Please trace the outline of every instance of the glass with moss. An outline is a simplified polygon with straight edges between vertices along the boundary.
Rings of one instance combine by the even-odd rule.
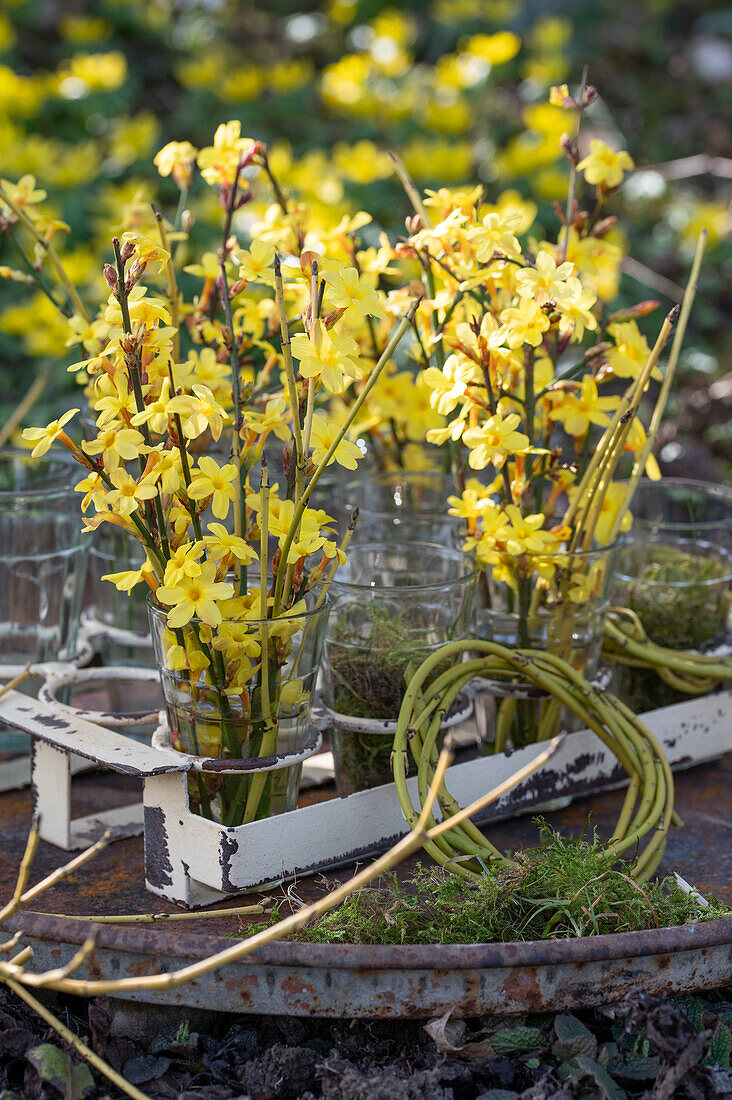
[[[459,551],[428,542],[366,542],[354,547],[330,588],[332,610],[327,636],[323,675],[323,698],[332,718],[331,732],[338,790],[341,795],[391,782],[392,725],[397,718],[410,674],[433,652],[447,642],[470,636],[476,574]]]
[[[685,539],[663,532],[649,538],[636,531],[623,547],[617,572],[616,602],[636,616],[644,632],[653,643],[676,650],[706,652],[724,643],[729,633],[732,602],[732,557],[726,547],[699,539]],[[615,669],[615,691],[637,713],[688,699],[688,692],[680,690],[673,678],[661,679],[655,671],[619,664]]]

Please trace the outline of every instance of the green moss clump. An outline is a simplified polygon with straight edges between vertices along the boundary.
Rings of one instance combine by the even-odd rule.
[[[480,882],[468,882],[438,867],[419,867],[410,879],[401,883],[394,873],[383,877],[375,886],[362,890],[297,934],[296,940],[315,943],[382,944],[463,944],[575,938],[687,924],[732,916],[732,910],[712,897],[706,909],[691,895],[685,894],[671,877],[640,886],[631,879],[632,863],[613,861],[599,839],[564,840],[541,821],[542,842],[539,847],[514,854],[515,865],[495,864]],[[273,911],[273,923],[286,914],[282,903]]]

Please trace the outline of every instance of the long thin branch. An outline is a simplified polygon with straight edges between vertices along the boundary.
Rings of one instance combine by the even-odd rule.
[[[170,990],[246,957],[259,947],[279,940],[301,929],[313,919],[330,911],[347,898],[396,866],[434,837],[438,837],[489,806],[523,780],[535,772],[557,751],[563,739],[561,735],[554,739],[526,765],[499,785],[438,825],[428,828],[434,805],[454,755],[447,745],[440,753],[421,813],[412,830],[386,853],[325,896],[272,926],[210,957],[170,973],[109,980],[60,979],[46,985],[43,974],[31,974],[10,963],[0,963],[0,980],[11,979],[33,987],[43,987],[80,995],[99,995],[128,991]]]
[[[612,543],[617,537],[625,514],[630,506],[639,481],[642,476],[660,427],[675,373],[688,321],[698,286],[698,279],[708,234],[705,226],[700,232],[690,275],[684,292],[682,305],[667,364],[664,379],[655,405],[646,439],[641,449],[636,456],[631,474],[621,506],[617,512],[609,540]]]
[[[16,205],[0,183],[0,198],[14,213],[20,222],[28,231],[47,254],[62,284],[66,290],[77,312],[86,322],[90,324],[91,318],[79,295],[77,290],[67,273],[55,249],[42,235],[32,221],[21,208]]]
[[[43,392],[50,377],[50,369],[48,364],[41,366],[36,377],[24,396],[16,407],[0,430],[0,448],[5,445],[15,429],[20,425],[27,414]]]
[[[577,167],[574,154],[571,159],[571,166],[565,220],[565,228],[559,263],[565,261],[568,253],[570,235],[577,182]],[[579,142],[581,134],[585,105],[585,96],[587,85],[588,68],[586,64],[583,69],[580,91],[577,128],[575,140],[577,145],[577,154],[579,154]]]
[[[342,425],[313,474],[295,510],[282,550],[276,581],[274,597],[273,618],[279,614],[287,558],[297,529],[301,521],[308,501],[323,472],[335,454],[339,446],[400,341],[404,333],[410,327],[421,299],[414,300],[408,312],[401,321],[366,383],[350,410]]]
[[[14,994],[23,1001],[35,1012],[78,1054],[94,1068],[133,1100],[151,1100],[148,1094],[144,1093],[134,1085],[127,1081],[105,1061],[90,1048],[39,1001],[28,992],[23,985],[11,978],[3,977],[2,980]]]

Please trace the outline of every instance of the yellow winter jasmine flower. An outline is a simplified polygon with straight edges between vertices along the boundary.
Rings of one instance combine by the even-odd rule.
[[[81,442],[82,449],[89,455],[102,455],[102,460],[106,469],[113,470],[124,462],[132,460],[139,456],[144,442],[142,434],[134,429],[123,428],[117,425],[112,425],[101,430],[95,440]]]
[[[200,262],[188,265],[183,268],[184,272],[202,278],[214,283],[220,274],[220,267],[218,255],[214,252],[204,252],[200,258]]]
[[[176,382],[183,375],[188,378],[191,386],[195,384],[207,386],[214,395],[218,403],[226,406],[231,405],[231,367],[230,362],[218,362],[216,351],[211,347],[204,347],[199,350],[193,349],[188,353],[188,358],[185,364],[176,367]],[[235,327],[239,321],[235,318]]]
[[[309,699],[309,694],[304,690],[302,680],[296,679],[291,679],[284,683],[280,692],[280,706],[282,711],[289,714],[300,712]]]
[[[203,148],[198,155],[198,162],[203,178],[211,185],[229,185],[233,183],[238,165],[245,151],[255,144],[249,139],[241,137],[241,124],[239,120],[233,120],[219,125],[215,133],[212,146]]]
[[[151,240],[136,232],[129,231],[122,234],[122,244],[133,244],[135,251],[134,255],[142,264],[159,264],[158,273],[164,271],[171,257],[170,252],[163,248],[159,242]]]
[[[339,565],[344,565],[347,559],[347,555],[338,545],[335,541],[327,540],[323,543],[322,552],[326,560],[331,561],[337,558]]]
[[[222,467],[210,456],[204,456],[199,459],[198,470],[194,471],[194,475],[188,489],[188,496],[195,501],[212,498],[212,509],[215,516],[220,519],[226,518],[229,507],[229,502],[236,500],[236,492],[235,481],[238,475],[236,467],[232,464],[227,464]]]
[[[31,207],[45,200],[47,194],[44,190],[36,188],[36,181],[34,175],[26,174],[21,177],[17,183],[4,179],[0,180],[3,189],[8,198],[32,220],[37,219],[38,213]],[[18,220],[17,216],[11,208],[2,202],[0,197],[0,212],[5,221],[13,224]]]
[[[156,154],[153,162],[162,177],[172,176],[179,189],[186,190],[190,187],[192,176],[192,168],[197,156],[198,150],[188,141],[179,142],[171,141]]]
[[[321,526],[319,514],[314,509],[306,508],[302,518],[299,534],[292,541],[288,555],[287,564],[296,564],[301,557],[306,557],[318,551],[325,541],[325,536],[321,532]],[[269,523],[270,534],[278,538],[280,549],[283,549],[285,540],[291,527],[295,506],[292,500],[284,500],[278,503],[277,515],[273,515],[270,510]],[[259,519],[261,525],[261,515]]]
[[[265,437],[272,432],[282,441],[288,440],[290,433],[289,425],[291,418],[289,410],[289,404],[284,397],[278,397],[268,400],[263,413],[246,408],[243,413],[243,420],[245,425],[258,435]]]
[[[126,570],[104,575],[100,579],[112,582],[119,592],[120,591],[129,593],[136,585],[146,580],[146,577],[153,579],[154,573],[147,557],[137,570]]]
[[[176,644],[169,647],[166,651],[166,664],[169,669],[175,671],[183,671],[188,670],[198,674],[210,666],[210,662],[204,653],[198,649],[194,649],[189,653],[182,645]],[[201,741],[199,736],[199,749],[201,746]]]
[[[109,326],[98,320],[88,321],[77,314],[73,314],[67,322],[72,333],[66,343],[67,348],[81,343],[88,352],[92,353],[100,351],[106,343],[109,333]]]
[[[522,234],[528,230],[535,220],[538,210],[536,203],[526,199],[515,189],[507,189],[498,196],[494,207],[502,216],[511,215],[517,215],[521,218],[514,227],[513,232],[517,234]]]
[[[618,322],[608,325],[608,333],[616,343],[607,351],[607,358],[608,368],[615,377],[636,378],[640,373],[650,354],[650,349],[646,340],[634,320],[626,322]],[[651,377],[658,379],[662,377],[659,369],[655,367]]]
[[[582,377],[580,393],[562,392],[561,402],[549,412],[550,419],[562,421],[566,433],[576,437],[585,437],[591,424],[606,425],[610,422],[606,410],[616,409],[619,400],[618,396],[599,397],[596,380],[588,374]]]
[[[180,489],[182,481],[182,468],[179,448],[167,449],[161,444],[149,451],[146,470],[153,475],[155,480],[159,482],[161,490],[169,495],[175,493]]]
[[[102,428],[111,421],[119,421],[124,419],[123,413],[132,414],[136,411],[135,397],[129,387],[125,371],[119,371],[111,379],[107,373],[101,373],[95,387],[95,394],[91,405],[98,414],[97,425]]]
[[[234,253],[234,260],[239,263],[239,279],[243,279],[249,282],[258,282],[273,286],[274,282],[273,262],[275,251],[274,242],[254,239],[249,250],[239,250]]]
[[[470,323],[464,322],[458,323],[455,327],[455,333],[453,337],[448,336],[448,343],[478,364],[486,363],[486,352],[496,362],[503,366],[514,357],[510,348],[506,346],[508,331],[505,325],[500,325],[491,312],[486,312],[481,319],[480,330],[476,335]],[[476,373],[476,381],[480,376]]]
[[[585,330],[594,331],[597,326],[597,321],[591,310],[597,299],[595,294],[590,287],[584,287],[580,279],[576,277],[570,277],[566,282],[567,292],[557,299],[557,306],[561,313],[560,330],[563,334],[571,330],[574,338],[578,342],[582,340]]]
[[[186,625],[195,617],[212,627],[218,627],[222,620],[222,615],[215,601],[227,599],[233,595],[234,589],[230,582],[216,582],[216,564],[208,561],[202,564],[200,575],[193,577],[184,577],[180,584],[173,586],[162,586],[156,591],[157,599],[162,603],[173,608],[166,618],[171,629],[176,629]]]
[[[135,426],[147,423],[151,431],[157,434],[161,434],[167,429],[169,415],[168,408],[170,401],[170,385],[169,378],[164,378],[159,396],[152,401],[146,404],[144,410],[131,417],[131,424]]]
[[[326,389],[335,394],[342,393],[346,386],[345,374],[352,378],[359,377],[362,372],[362,366],[357,342],[351,337],[337,334],[332,330],[328,331],[322,321],[317,321],[314,331],[314,339],[310,340],[306,334],[299,334],[293,337],[291,342],[292,352],[300,365],[300,373],[305,377],[320,377]]]
[[[495,502],[491,501],[482,512],[480,518],[479,532],[476,537],[469,538],[464,545],[465,551],[469,552],[475,550],[478,562],[483,565],[494,565],[500,561],[495,551],[497,539],[505,529],[507,518],[502,508]]]
[[[573,274],[574,266],[571,262],[564,262],[558,266],[550,252],[542,250],[537,253],[535,268],[526,267],[516,273],[516,283],[519,296],[523,298],[533,298],[540,306],[570,293],[566,280]]]
[[[206,545],[210,559],[217,562],[230,555],[243,562],[257,560],[258,556],[252,547],[242,538],[228,532],[224,525],[219,523],[208,523],[207,528],[213,534],[205,536],[203,540]]]
[[[250,622],[222,621],[213,640],[213,648],[217,651],[225,653],[227,660],[255,660],[259,658],[261,650],[261,646],[258,634],[254,632]]]
[[[139,283],[129,292],[128,301],[130,317],[133,327],[140,325],[153,328],[159,323],[169,326],[171,320],[167,303],[161,299],[157,298],[147,297],[147,287]],[[122,315],[119,303],[114,295],[110,295],[104,315],[104,321],[110,324],[118,326],[120,333],[122,326]],[[111,355],[114,345],[106,350]]]
[[[558,86],[552,86],[550,89],[549,103],[553,106],[558,107],[563,107],[572,106],[573,101],[567,84],[563,84]]]
[[[496,251],[512,258],[521,259],[520,245],[514,234],[521,220],[520,215],[514,211],[503,215],[495,210],[486,214],[482,220],[482,226],[472,228],[468,234],[469,239],[476,246],[476,256],[479,262],[484,263],[491,260]]]
[[[456,188],[452,190],[445,187],[440,188],[436,191],[429,188],[425,188],[424,206],[433,209],[441,222],[454,210],[459,210],[468,216],[472,215],[483,194],[483,188],[481,184],[471,187]]]
[[[448,496],[448,514],[460,518],[471,520],[476,520],[494,507],[494,502],[486,494],[485,490],[479,491],[475,488],[466,487],[461,496]]]
[[[191,524],[191,516],[189,510],[181,502],[174,500],[168,512],[167,520],[175,539],[179,539],[185,536]]]
[[[545,522],[545,516],[541,513],[526,516],[522,515],[520,510],[515,504],[509,504],[504,508],[505,516],[509,523],[501,532],[500,539],[504,544],[507,552],[513,556],[519,556],[527,552],[538,553],[547,550],[549,546],[556,543],[556,537],[552,532],[540,530]]]
[[[210,389],[206,386],[194,384],[192,388],[194,396],[182,394],[171,399],[166,406],[169,412],[181,414],[184,434],[188,439],[195,439],[209,428],[215,441],[220,438],[224,423],[229,421],[230,417],[224,408],[219,405]]]
[[[130,476],[124,468],[120,466],[110,472],[110,479],[115,488],[107,493],[105,499],[110,509],[122,516],[128,516],[137,511],[141,502],[153,499],[158,492],[148,476],[142,477],[139,482]]]
[[[624,500],[626,492],[626,486],[616,483],[611,483],[607,488],[602,500],[600,512],[595,529],[595,540],[600,545],[606,545],[616,521],[619,510]],[[632,513],[626,509],[618,531],[625,533],[631,528],[633,520]]]
[[[82,512],[86,512],[90,504],[94,504],[95,509],[99,510],[103,508],[107,490],[99,473],[92,472],[74,486],[74,490],[86,494],[82,499],[80,507]]]
[[[482,426],[470,428],[463,433],[463,440],[470,449],[469,464],[472,469],[482,469],[491,464],[500,470],[509,455],[525,453],[531,448],[528,436],[516,430],[521,418],[518,414],[512,413],[505,417],[498,413],[489,418]]]
[[[456,418],[443,427],[429,429],[426,434],[427,442],[441,447],[450,438],[454,443],[462,438],[467,424],[468,408],[466,404]]]
[[[578,170],[583,172],[588,183],[609,190],[618,187],[622,181],[624,172],[634,168],[634,163],[627,151],[615,151],[600,139],[591,139],[590,144],[590,152],[577,166]]]
[[[625,441],[624,450],[634,453],[641,449],[645,445],[647,437],[645,429],[640,420],[636,417],[631,423],[629,431]],[[645,470],[646,475],[652,480],[660,480],[662,475],[656,458],[651,450],[646,461]]]
[[[376,291],[366,280],[362,279],[355,268],[344,268],[338,271],[325,271],[322,276],[327,285],[327,300],[335,309],[344,309],[343,318],[347,325],[355,326],[364,322],[367,316],[384,318],[386,314]]]
[[[169,587],[179,584],[186,577],[195,577],[200,576],[202,567],[198,562],[204,552],[204,547],[200,541],[193,543],[185,543],[171,551],[171,555],[165,567],[164,584]]]
[[[67,438],[63,428],[79,410],[77,407],[66,412],[59,418],[50,422],[45,428],[31,427],[24,429],[22,438],[29,441],[35,441],[35,445],[31,453],[31,457],[36,458],[46,454],[54,441],[62,437]]]
[[[315,413],[312,420],[311,443],[313,450],[313,459],[317,466],[322,462],[326,454],[339,432],[339,424],[333,420],[327,420],[325,416]],[[356,470],[358,462],[362,456],[362,452],[356,444],[344,438],[339,444],[327,465],[331,465],[336,462],[345,468],[351,470]]]
[[[508,329],[506,340],[509,347],[516,348],[526,344],[536,347],[542,343],[543,335],[550,327],[550,321],[539,305],[532,298],[523,298],[519,306],[504,309],[500,315],[500,320]]]
[[[592,594],[590,582],[590,577],[578,571],[571,573],[570,582],[570,586],[567,594],[572,602],[579,605],[587,602]]]
[[[446,360],[442,370],[434,367],[427,368],[424,373],[424,379],[430,390],[430,405],[442,415],[448,415],[467,394],[469,384],[479,381],[475,364],[469,361],[461,360],[458,355],[452,354]]]

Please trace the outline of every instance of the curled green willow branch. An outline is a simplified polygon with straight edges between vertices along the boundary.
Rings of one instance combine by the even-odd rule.
[[[631,872],[639,882],[651,877],[663,855],[670,823],[681,824],[673,809],[674,787],[671,771],[661,746],[647,727],[621,701],[609,693],[599,691],[568,663],[550,652],[508,648],[491,642],[467,639],[443,646],[421,664],[407,687],[397,723],[392,762],[397,794],[407,822],[412,824],[420,811],[413,803],[405,783],[408,750],[417,764],[419,801],[422,806],[433,777],[438,735],[445,716],[456,697],[474,677],[528,683],[570,709],[615,755],[631,781],[613,835],[606,849],[611,860],[647,840]],[[476,880],[484,874],[488,860],[508,860],[470,820],[450,828],[448,821],[459,812],[459,806],[443,782],[436,797],[446,823],[446,832],[424,847],[435,860],[460,877]]]

